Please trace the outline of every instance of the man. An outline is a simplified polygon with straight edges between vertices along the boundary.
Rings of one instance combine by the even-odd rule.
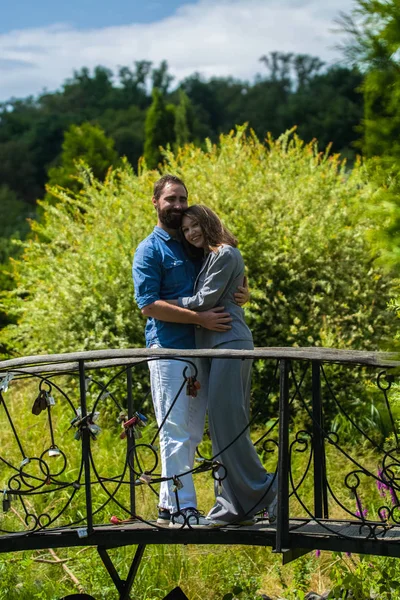
[[[165,300],[192,295],[195,280],[200,266],[188,258],[181,243],[179,230],[182,219],[182,212],[188,207],[188,195],[186,187],[182,180],[172,175],[165,175],[155,183],[152,201],[156,209],[158,220],[153,232],[138,246],[134,257],[133,274],[136,301],[143,314],[148,318],[145,331],[146,347],[157,348],[195,349],[194,326],[202,327],[215,331],[225,331],[230,329],[230,316],[221,306],[200,313],[169,304]],[[170,478],[193,469],[196,446],[202,440],[207,400],[206,395],[207,383],[201,360],[191,359],[199,371],[198,378],[202,386],[196,398],[186,394],[186,389],[182,389],[170,413],[168,412],[182,385],[184,368],[188,365],[181,361],[164,359],[149,362],[152,396],[158,425],[163,424],[160,433],[160,449],[163,477]],[[210,523],[198,511],[192,475],[188,474],[179,478],[178,485],[183,484],[178,493],[179,503],[178,507],[172,481],[161,482],[157,523],[177,527],[188,524],[192,527],[206,526]],[[238,300],[242,303],[248,299],[247,288],[239,288]]]

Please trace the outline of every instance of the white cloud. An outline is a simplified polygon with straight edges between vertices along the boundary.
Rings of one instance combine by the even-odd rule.
[[[90,68],[100,64],[114,70],[119,65],[131,65],[134,60],[146,59],[157,63],[166,58],[171,71],[178,80],[196,71],[208,76],[232,76],[251,80],[255,74],[263,69],[259,62],[259,57],[272,51],[305,53],[317,56],[329,63],[341,57],[334,47],[340,39],[332,33],[333,21],[341,11],[349,12],[352,7],[352,0],[259,0],[199,0],[197,4],[183,5],[173,16],[151,23],[120,26],[89,30],[78,30],[64,24],[56,24],[48,28],[19,30],[0,35],[0,74],[1,82],[0,99],[5,100],[12,96],[21,97],[38,93],[44,89],[55,90],[76,69],[86,66]]]

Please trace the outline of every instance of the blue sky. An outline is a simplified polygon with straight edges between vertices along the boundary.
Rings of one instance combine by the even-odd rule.
[[[59,23],[68,23],[79,29],[85,29],[96,28],[133,23],[150,23],[167,17],[175,12],[177,8],[185,4],[195,4],[197,0],[117,0],[113,2],[102,0],[7,0],[1,8],[0,33],[4,33],[11,30],[44,27]]]
[[[340,37],[332,32],[340,11],[350,13],[354,0],[113,0],[10,0],[2,3],[0,26],[0,102],[15,97],[35,96],[45,90],[54,91],[77,70],[85,66],[91,69],[98,65],[106,66],[115,72],[119,66],[132,65],[135,60],[149,60],[156,64],[166,59],[176,83],[196,71],[208,78],[214,76],[231,76],[250,81],[263,70],[258,58],[272,51],[312,54],[331,64],[343,58],[335,47],[340,41]]]

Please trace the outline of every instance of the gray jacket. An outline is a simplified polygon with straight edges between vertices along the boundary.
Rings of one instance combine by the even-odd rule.
[[[224,306],[226,312],[229,312],[232,318],[231,329],[225,332],[218,332],[196,327],[196,348],[213,348],[222,343],[241,340],[252,341],[252,334],[245,322],[243,309],[235,303],[234,294],[239,286],[243,285],[244,271],[244,262],[239,249],[223,244],[217,252],[211,252],[207,257],[195,282],[193,296],[178,298],[178,303],[182,307],[197,311],[205,311],[218,306]]]

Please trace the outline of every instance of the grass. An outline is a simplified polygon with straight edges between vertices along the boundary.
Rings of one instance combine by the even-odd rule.
[[[358,559],[323,553],[320,558],[311,553],[285,567],[281,567],[281,557],[264,547],[218,546],[171,546],[148,546],[136,578],[133,597],[143,600],[160,600],[178,584],[191,600],[221,600],[225,599],[256,600],[262,592],[273,598],[301,599],[307,589],[321,592],[332,587],[331,572],[357,573]],[[92,594],[97,600],[118,598],[109,576],[103,566],[95,548],[73,549],[66,549],[0,554],[0,599],[56,599],[79,590]],[[24,455],[32,458],[42,455],[53,473],[58,473],[63,457],[49,457],[47,451],[51,444],[46,410],[39,417],[31,414],[32,404],[37,395],[37,380],[13,381],[4,398],[23,448],[22,453],[8,422],[4,408],[0,407],[1,456],[18,469]],[[119,438],[120,426],[116,421],[119,412],[108,398],[101,402],[99,424],[103,430],[92,446],[93,460],[102,478],[122,473],[126,449],[125,442]],[[78,480],[80,468],[80,444],[74,438],[75,430],[69,428],[74,413],[61,394],[54,390],[56,405],[51,410],[56,445],[68,456],[66,470],[54,479],[70,482]],[[25,473],[42,480],[40,489],[46,493],[25,498],[26,511],[33,514],[47,513],[54,515],[61,511],[71,495],[71,487],[55,493],[51,485],[43,483],[44,477],[39,461],[32,460],[24,468]],[[351,461],[332,444],[326,444],[328,477],[341,502],[354,512],[357,507],[352,493],[344,484],[344,475],[353,468]],[[309,459],[310,446],[295,442],[295,426],[289,439],[293,442],[291,457],[293,479],[297,486],[302,481],[299,492],[304,503],[312,512],[313,490],[312,468],[303,481],[303,473]],[[368,517],[377,518],[377,509],[382,502],[373,479],[361,475],[360,494],[364,507],[369,509]],[[155,519],[157,498],[147,485],[137,488],[136,506],[138,514],[146,519]],[[366,469],[376,474],[378,456],[370,446],[347,446],[346,451]],[[206,511],[213,504],[213,482],[209,473],[200,473],[195,478],[200,508]],[[20,503],[14,499],[11,511],[0,514],[0,527],[4,530],[24,530],[24,512]],[[72,502],[55,524],[66,524],[84,516],[84,489],[80,488],[75,494]],[[135,551],[135,547],[126,547],[109,551],[122,577],[126,574]],[[123,511],[109,503],[96,516],[96,523],[108,522],[112,514],[125,518]],[[77,383],[63,378],[58,383],[66,390],[76,408],[79,404],[79,391]],[[4,490],[15,471],[3,462],[0,466],[0,487]],[[260,455],[269,472],[276,468],[277,452],[270,453],[263,450]],[[107,492],[97,484],[93,488],[95,507],[100,507],[107,499]],[[291,501],[291,515],[304,515],[305,511],[294,497]],[[122,486],[116,497],[125,505],[129,506],[127,486]],[[143,442],[150,441],[156,427],[152,422],[144,431]],[[331,504],[331,517],[343,517],[347,514],[336,504]],[[90,407],[98,394],[98,388],[90,385],[88,399]],[[210,455],[210,440],[204,439],[201,449],[202,454]],[[150,468],[150,456],[141,452],[144,469]],[[107,482],[104,487],[112,494],[116,488],[116,482]],[[252,433],[257,440],[264,430],[260,428]],[[121,390],[117,399],[122,405],[125,401]],[[27,478],[28,483],[36,480]]]

